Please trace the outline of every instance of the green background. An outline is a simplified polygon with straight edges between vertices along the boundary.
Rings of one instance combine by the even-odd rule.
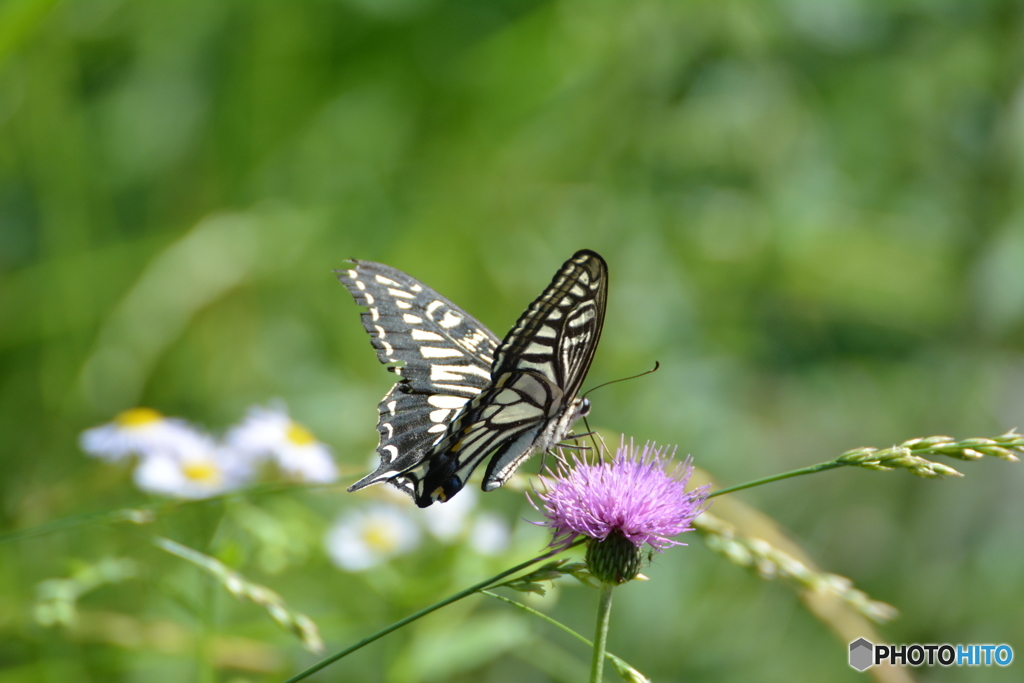
[[[247,1],[4,0],[0,19],[0,531],[27,529],[54,519],[144,501],[126,471],[82,456],[76,435],[134,404],[222,429],[275,396],[334,450],[348,483],[364,472],[375,442],[376,404],[392,378],[377,364],[349,296],[330,271],[350,257],[384,261],[428,283],[502,335],[575,248],[594,248],[609,261],[611,289],[605,331],[587,386],[662,365],[657,374],[597,391],[592,425],[676,445],[726,486],[822,461],[858,446],[885,447],[917,436],[991,437],[1024,423],[1024,15],[1016,2],[789,0],[784,2],[371,0]],[[0,681],[273,681],[315,660],[257,608],[237,603],[191,568],[140,543],[137,530],[98,523],[0,544]],[[1024,469],[991,459],[954,465],[967,477],[928,482],[903,472],[833,471],[738,494],[780,522],[820,565],[901,610],[902,618],[880,629],[887,642],[1008,643],[1024,657]],[[657,681],[864,681],[846,665],[846,646],[808,613],[789,588],[734,567],[691,535],[689,547],[669,550],[646,572],[652,580],[617,591],[609,648]],[[334,513],[366,502],[337,488],[252,498],[251,504],[298,538],[282,564],[259,565],[257,533],[211,547],[225,511],[221,503],[187,506],[160,516],[154,530],[223,559],[318,621],[330,652],[506,565],[466,559],[464,550],[428,548],[370,576],[343,575],[324,559],[318,536]],[[317,680],[580,681],[589,655],[580,645],[503,605],[476,598],[346,659]],[[82,612],[151,629],[140,641],[112,642],[82,629],[45,628],[32,621],[33,585],[107,556],[134,556],[141,576],[83,597]],[[543,610],[589,635],[597,594],[566,584]],[[1019,680],[1020,662],[1006,669],[920,670],[920,681]],[[245,668],[214,663],[203,643],[230,635],[256,647]],[[482,500],[514,520],[528,513],[518,494],[502,490]],[[196,648],[178,646],[149,626],[169,622],[196,638]]]

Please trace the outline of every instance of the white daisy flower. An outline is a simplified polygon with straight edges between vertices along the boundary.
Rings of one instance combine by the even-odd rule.
[[[133,474],[137,486],[147,492],[189,499],[201,499],[236,489],[251,481],[253,473],[251,465],[236,454],[217,445],[212,439],[206,438],[195,448],[174,452],[154,452],[140,462]]]
[[[272,459],[286,475],[299,481],[324,483],[335,481],[338,475],[336,466],[328,448],[317,440],[309,430],[292,420],[282,406],[251,408],[243,423],[229,431],[226,438],[228,445],[255,462]]]
[[[110,423],[86,430],[80,436],[80,447],[88,454],[110,462],[121,461],[134,454],[144,459],[154,453],[175,453],[195,450],[202,447],[205,436],[184,420],[166,417],[151,408],[139,407],[122,412]]]
[[[485,556],[494,556],[503,552],[508,548],[511,538],[510,526],[505,518],[499,514],[491,511],[482,511],[477,517],[470,532],[469,539],[470,546],[478,553]]]
[[[345,571],[356,572],[370,568],[393,557],[410,552],[418,546],[421,533],[418,526],[403,509],[388,504],[375,504],[363,509],[353,510],[339,518],[326,533],[325,544],[329,556],[334,564]]]
[[[469,523],[471,514],[476,507],[478,494],[474,488],[466,487],[461,490],[458,495],[441,504],[432,505],[419,511],[418,517],[430,534],[443,543],[448,544],[453,543],[463,536]]]

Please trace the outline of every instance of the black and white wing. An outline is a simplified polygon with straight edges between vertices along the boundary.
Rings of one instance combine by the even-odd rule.
[[[534,371],[543,375],[560,388],[566,396],[575,397],[590,367],[602,331],[606,307],[608,282],[607,265],[601,256],[591,250],[579,250],[562,266],[546,289],[529,307],[498,347],[492,370],[492,377],[515,371]]]
[[[486,492],[501,486],[534,451],[547,451],[564,438],[577,418],[587,413],[589,402],[576,396],[591,364],[603,326],[607,297],[607,267],[602,257],[591,250],[580,250],[564,263],[543,293],[532,303],[497,349],[489,383],[468,403],[447,428],[444,438],[432,446],[419,462],[400,472],[420,508],[448,499],[462,488],[474,469],[490,455],[482,487]]]
[[[377,449],[381,462],[376,470],[350,487],[349,492],[386,480],[414,496],[414,482],[400,473],[419,464],[431,446],[443,437],[452,418],[470,400],[490,384],[490,370],[499,339],[476,319],[430,288],[403,272],[383,264],[368,261],[352,260],[353,268],[334,271],[361,307],[367,308],[360,316],[380,361],[401,377],[379,404],[379,444]]]

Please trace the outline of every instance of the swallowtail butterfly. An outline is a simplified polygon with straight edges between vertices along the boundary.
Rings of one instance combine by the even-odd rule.
[[[525,311],[503,341],[461,308],[404,272],[380,263],[352,260],[353,268],[334,271],[360,305],[367,309],[360,315],[380,361],[401,377],[379,404],[379,468],[347,489],[352,491],[386,480],[412,496],[420,508],[448,500],[460,490],[476,467],[489,456],[482,487],[486,492],[499,488],[532,453],[548,451],[564,438],[576,420],[589,412],[589,401],[576,396],[591,364],[603,326],[607,295],[607,266],[600,254],[581,249],[562,265],[547,288]]]

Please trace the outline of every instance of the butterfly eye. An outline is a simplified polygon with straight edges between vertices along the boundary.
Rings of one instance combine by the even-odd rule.
[[[577,415],[580,417],[584,417],[588,415],[591,408],[591,404],[588,398],[583,398],[579,407]]]

